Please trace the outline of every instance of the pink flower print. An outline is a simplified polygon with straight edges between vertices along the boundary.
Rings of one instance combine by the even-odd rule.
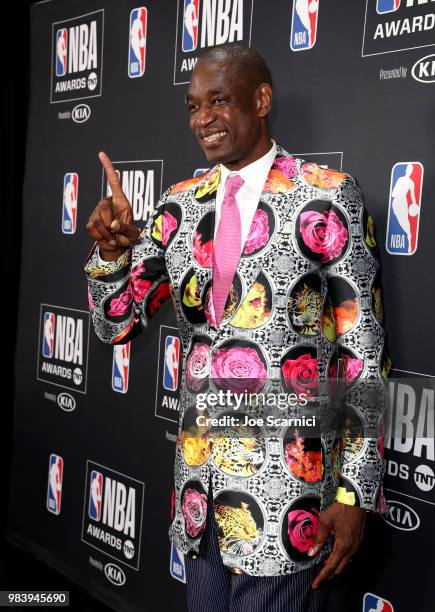
[[[170,238],[170,234],[176,229],[177,225],[177,221],[175,217],[167,211],[164,211],[162,221],[162,245],[165,246]]]
[[[153,283],[147,279],[141,278],[141,275],[145,273],[145,265],[143,261],[142,263],[132,268],[130,278],[133,288],[133,297],[136,302],[142,301],[152,286]]]
[[[249,254],[262,247],[268,242],[269,236],[269,221],[267,213],[260,209],[256,209],[246,240],[243,251],[244,254]]]
[[[130,282],[125,291],[118,296],[117,298],[113,298],[110,302],[110,308],[106,313],[110,316],[120,316],[125,314],[129,309],[129,307],[133,299],[133,293],[132,288]]]
[[[291,545],[300,552],[307,552],[311,547],[314,541],[314,538],[318,530],[319,522],[319,513],[315,508],[311,508],[311,512],[300,509],[289,512],[288,517],[288,533]]]
[[[341,254],[348,237],[348,233],[342,222],[338,217],[335,212],[331,210],[327,210],[323,214],[315,211],[307,211],[301,214],[300,219],[300,230],[303,241],[312,252],[321,254],[321,262],[325,263],[337,257]]]
[[[195,259],[201,266],[206,267],[211,267],[212,265],[213,240],[211,239],[204,243],[202,243],[202,236],[200,232],[195,232],[194,236],[193,245],[193,254]]]

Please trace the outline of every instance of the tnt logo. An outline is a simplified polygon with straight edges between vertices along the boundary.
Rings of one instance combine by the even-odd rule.
[[[199,4],[199,0],[184,0],[183,29],[182,50],[185,52],[189,52],[196,50],[198,41]]]
[[[42,353],[44,357],[49,358],[53,357],[54,338],[55,326],[55,317],[54,313],[50,312],[45,312],[44,317],[43,330]]]
[[[74,234],[76,230],[77,220],[78,181],[78,174],[73,172],[71,173],[66,173],[64,177],[63,190],[62,226],[62,232],[65,234]]]
[[[60,515],[61,507],[62,486],[63,478],[63,471],[64,463],[62,457],[55,454],[51,454],[49,460],[48,488],[47,495],[47,510],[56,515]]]
[[[56,36],[56,76],[65,76],[67,69],[67,54],[68,32],[66,28],[62,28],[57,31]]]
[[[90,486],[90,490],[88,512],[88,516],[93,520],[99,522],[101,518],[101,512],[103,489],[103,477],[100,471],[93,470],[91,473]]]
[[[253,0],[193,0],[178,0],[177,18],[175,63],[174,72],[174,84],[188,83],[199,54],[202,49],[226,43],[245,43],[246,47],[250,45],[252,8]]]
[[[68,101],[101,95],[103,35],[104,9],[52,24],[52,56],[51,103]]]
[[[84,512],[82,540],[88,544],[134,569],[138,570],[143,507],[144,483],[104,466],[88,461],[87,466],[87,483],[84,508],[88,510]]]
[[[129,51],[128,74],[129,78],[135,78],[143,76],[145,69],[146,43],[147,29],[147,9],[144,7],[140,7],[132,10],[130,14],[129,39]]]
[[[154,210],[154,202],[157,200],[162,188],[163,160],[141,160],[139,161],[131,161],[113,162],[123,190],[132,207],[133,217],[135,221],[145,223]],[[112,193],[105,174],[104,170],[102,170],[102,197],[110,196]]]
[[[290,43],[290,47],[293,51],[306,50],[311,49],[314,45],[316,41],[319,4],[319,0],[293,0],[292,22]]]
[[[167,336],[165,342],[164,368],[163,371],[163,385],[164,389],[171,391],[177,390],[178,386],[179,359],[180,353],[180,341],[178,337],[172,336]]]
[[[40,349],[38,353],[38,364],[37,379],[76,391],[86,393],[86,380],[87,358],[89,339],[89,311],[82,311],[54,306],[41,305],[40,324]]]
[[[376,595],[369,593],[365,593],[363,601],[363,612],[394,612],[392,604],[386,600]]]
[[[127,393],[129,376],[130,354],[130,342],[120,345],[115,345],[113,351],[112,380],[112,389],[117,392],[123,393]]]
[[[398,10],[400,6],[401,0],[377,0],[376,6],[376,10],[378,14],[381,14],[393,12]]]
[[[391,175],[386,242],[387,253],[399,255],[413,255],[417,248],[423,177],[424,168],[420,162],[399,162],[394,165]]]
[[[170,575],[174,578],[186,584],[186,578],[185,563],[184,554],[174,545],[176,544],[171,543],[170,568]]]

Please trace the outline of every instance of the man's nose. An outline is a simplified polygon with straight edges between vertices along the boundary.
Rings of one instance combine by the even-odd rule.
[[[195,126],[201,128],[199,127],[204,127],[208,125],[214,121],[216,117],[216,114],[211,107],[207,105],[208,106],[202,106],[198,111],[195,118]]]

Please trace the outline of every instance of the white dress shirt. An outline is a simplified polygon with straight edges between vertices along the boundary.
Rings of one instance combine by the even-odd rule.
[[[269,151],[260,158],[238,171],[231,171],[223,164],[220,165],[221,174],[216,196],[215,215],[215,228],[214,237],[216,237],[217,228],[218,228],[225,189],[225,183],[229,174],[239,174],[245,182],[236,194],[236,199],[240,213],[241,223],[241,248],[243,249],[254,215],[258,205],[259,199],[264,187],[265,182],[276,155],[276,142],[271,138],[272,145]]]
[[[240,214],[241,222],[241,248],[243,249],[264,185],[271,167],[275,158],[277,150],[275,141],[271,139],[272,145],[269,151],[260,158],[238,171],[230,171],[225,165],[221,164],[220,167],[221,174],[216,195],[214,238],[215,238],[219,222],[225,189],[225,183],[229,174],[238,174],[243,178],[244,183],[237,193],[236,198]],[[98,247],[97,245],[98,257],[100,265],[106,263],[100,256]]]

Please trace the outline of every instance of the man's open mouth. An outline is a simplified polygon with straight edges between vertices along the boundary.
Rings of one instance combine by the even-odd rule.
[[[205,135],[206,136],[201,136],[201,140],[206,144],[216,144],[220,143],[227,133],[227,131],[218,131]]]

